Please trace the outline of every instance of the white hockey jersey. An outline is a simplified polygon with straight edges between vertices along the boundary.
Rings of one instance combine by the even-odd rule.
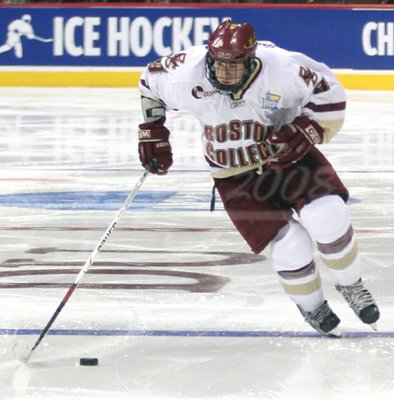
[[[241,91],[233,95],[223,94],[213,87],[206,76],[205,67],[206,46],[195,46],[186,51],[164,58],[148,65],[141,78],[139,88],[143,95],[160,101],[165,105],[167,110],[188,110],[200,121],[202,129],[201,138],[205,156],[216,178],[225,177],[241,173],[264,164],[274,154],[274,150],[265,141],[267,133],[293,121],[296,116],[305,115],[317,121],[325,129],[324,136],[326,143],[336,134],[343,124],[346,103],[345,92],[334,75],[325,64],[319,63],[300,53],[290,52],[277,47],[270,42],[258,42],[256,53],[256,68]]]

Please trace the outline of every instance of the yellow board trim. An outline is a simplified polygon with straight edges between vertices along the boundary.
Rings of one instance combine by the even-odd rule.
[[[70,70],[68,71],[0,71],[0,86],[15,86],[38,87],[137,87],[142,72],[134,71],[74,71]]]
[[[354,90],[394,90],[394,70],[392,74],[345,74],[337,73],[336,75],[338,79],[341,83],[345,89]]]
[[[53,87],[137,87],[141,75],[141,71],[101,71],[97,69],[90,71],[73,70],[71,67],[68,71],[46,70],[0,70],[0,86]],[[394,70],[383,73],[362,73],[355,71],[355,73],[345,73],[339,72],[335,74],[345,89],[356,90],[394,90]]]

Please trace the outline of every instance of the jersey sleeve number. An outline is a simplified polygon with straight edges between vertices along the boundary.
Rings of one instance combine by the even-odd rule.
[[[306,67],[300,66],[299,72],[299,76],[303,79],[307,87],[311,82],[313,87],[314,86],[315,86],[317,82],[318,78],[317,74],[310,69]]]
[[[156,60],[148,65],[148,68],[150,72],[166,72],[169,70],[173,70],[175,69],[185,62],[186,57],[186,53],[176,53],[176,54]]]

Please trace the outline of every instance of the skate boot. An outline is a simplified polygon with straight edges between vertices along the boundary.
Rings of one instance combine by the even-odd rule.
[[[299,306],[298,307],[305,319],[305,322],[309,323],[315,330],[322,334],[327,335],[335,336],[339,337],[341,334],[337,327],[340,321],[338,317],[331,309],[326,300],[323,304],[313,311],[309,312],[305,311]]]
[[[347,286],[342,286],[338,284],[334,287],[342,294],[346,301],[361,321],[367,324],[370,324],[372,328],[376,330],[376,321],[380,318],[380,313],[377,305],[371,294],[364,286],[360,277],[360,279],[357,282],[351,285]]]

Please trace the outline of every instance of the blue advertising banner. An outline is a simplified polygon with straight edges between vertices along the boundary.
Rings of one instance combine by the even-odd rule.
[[[14,7],[0,6],[0,66],[69,66],[114,67],[140,67],[155,59],[178,52],[193,45],[205,43],[213,29],[225,18],[231,18],[237,21],[249,21],[255,28],[258,39],[270,40],[284,48],[303,52],[333,68],[379,70],[394,70],[394,8],[370,9],[334,8],[303,8],[265,6],[231,7],[197,6],[193,7],[171,6],[152,7],[132,5],[122,6],[59,6]]]

